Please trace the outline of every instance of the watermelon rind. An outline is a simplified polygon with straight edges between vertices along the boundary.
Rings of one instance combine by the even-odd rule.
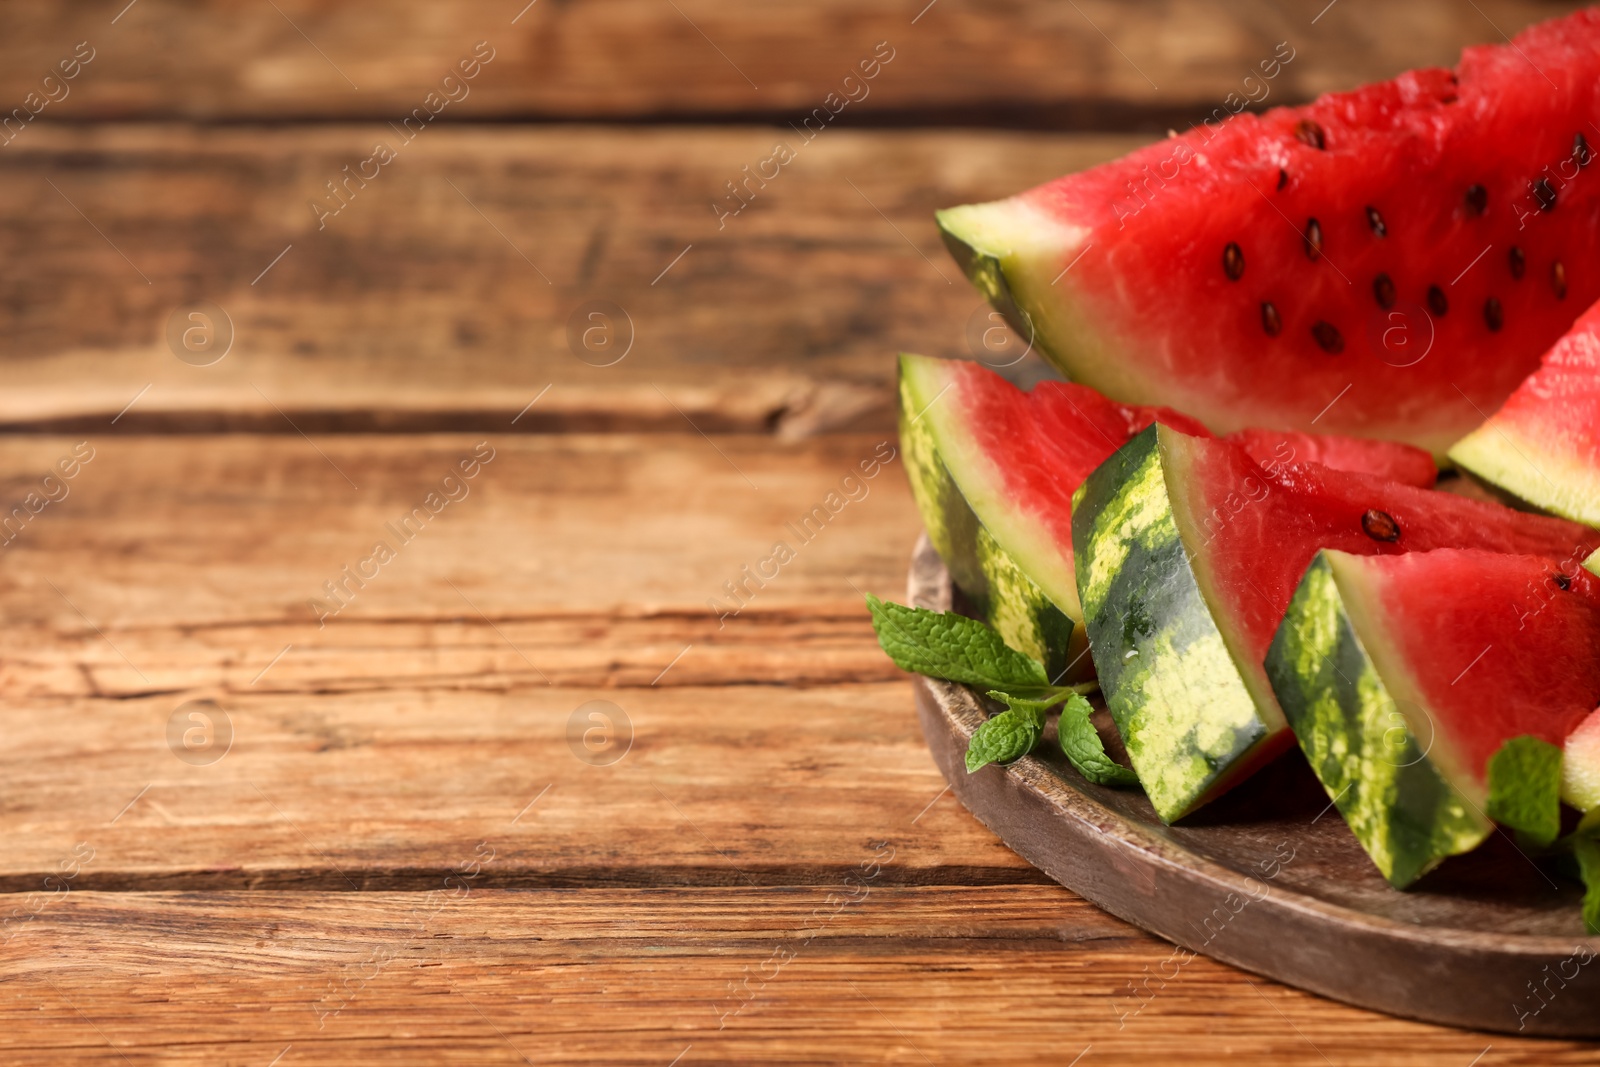
[[[1432,751],[1437,734],[1426,712],[1412,696],[1401,671],[1382,672],[1372,653],[1385,647],[1351,581],[1341,581],[1341,561],[1356,558],[1324,550],[1313,559],[1270,646],[1266,662],[1267,674],[1309,765],[1376,867],[1392,885],[1403,889],[1447,857],[1472,850],[1488,836],[1493,826],[1483,809],[1487,796],[1469,797],[1458,785],[1462,777],[1443,766]]]
[[[1067,287],[1051,289],[1050,278],[1083,247],[1087,231],[1066,225],[1017,198],[964,205],[936,211],[935,218],[946,247],[971,282],[1020,336],[1028,339],[1048,361],[1077,381],[1126,403],[1144,403],[1156,395],[1139,376],[1117,373],[1125,361],[1118,357],[1117,344],[1105,335],[1103,321],[1077,305]]]
[[[1214,619],[1198,581],[1176,517],[1161,445],[1166,429],[1155,424],[1138,435],[1091,474],[1074,495],[1072,518],[1075,568],[1088,639],[1107,706],[1123,738],[1133,767],[1158,816],[1168,824],[1193,811],[1276,753],[1270,739],[1282,735],[1284,723],[1269,701],[1263,712]]]
[[[1600,527],[1600,470],[1585,464],[1568,455],[1554,452],[1518,431],[1517,426],[1492,419],[1451,447],[1448,454],[1451,461],[1472,474],[1534,507],[1591,526]]]
[[[908,477],[928,535],[961,592],[978,615],[998,632],[1007,645],[1042,662],[1051,681],[1078,678],[1092,671],[1081,626],[1074,622],[1082,616],[1069,564],[1033,531],[1018,529],[1020,519],[994,489],[999,483],[986,460],[964,432],[953,404],[944,403],[943,391],[951,385],[938,360],[902,354],[899,378],[899,434]]]
[[[1578,810],[1588,812],[1600,808],[1600,709],[1596,710],[1565,740],[1562,767],[1561,799]]]

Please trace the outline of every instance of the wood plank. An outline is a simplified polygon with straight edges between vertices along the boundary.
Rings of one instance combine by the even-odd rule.
[[[884,41],[894,56],[840,121],[972,122],[1115,128],[1142,121],[1152,132],[1217,107],[1286,40],[1296,58],[1269,87],[1271,105],[1387,77],[1417,65],[1452,65],[1464,45],[1498,41],[1534,21],[1578,8],[1578,3],[1484,0],[1475,7],[1442,0],[1373,6],[1212,0],[971,5],[832,0],[760,10],[722,0],[691,0],[675,5],[625,0],[566,5],[479,0],[442,6],[415,0],[383,4],[289,0],[267,6],[235,0],[143,0],[125,12],[123,0],[66,6],[26,0],[0,10],[0,99],[15,107],[84,40],[95,57],[40,115],[42,121],[171,117],[203,120],[364,117],[399,120],[420,105],[482,40],[495,57],[440,114],[448,118],[799,118],[845,87],[842,81]]]
[[[1040,877],[949,802],[915,725],[910,688],[878,654],[857,588],[900,596],[917,517],[894,461],[805,544],[784,527],[841,485],[884,439],[838,435],[790,444],[767,438],[494,436],[494,455],[409,545],[386,530],[441,481],[478,438],[345,437],[110,438],[12,542],[0,580],[9,745],[0,772],[0,885],[30,885],[81,840],[99,851],[85,883],[101,887],[412,886],[433,879],[487,830],[508,828],[513,840],[496,872],[510,885],[798,882],[852,863],[861,841],[900,826],[914,846],[903,868],[928,881],[1031,881]],[[189,700],[215,700],[234,728],[233,748],[216,764],[186,764],[169,748],[168,721]],[[590,765],[572,751],[572,713],[595,698],[617,703],[632,723],[633,746],[615,766]],[[0,438],[5,499],[24,499],[72,440]],[[706,603],[780,539],[795,543],[797,555],[738,616],[719,617]],[[323,628],[307,604],[382,537],[397,553]],[[517,813],[547,786],[551,792],[512,828]]]
[[[418,138],[321,228],[308,203],[392,130],[380,125],[298,129],[218,130],[116,126],[40,131],[0,152],[0,194],[12,221],[0,230],[0,324],[9,339],[0,426],[129,432],[462,429],[519,419],[513,429],[812,430],[859,424],[886,429],[895,350],[965,353],[964,326],[987,307],[944,254],[931,219],[934,208],[998,195],[1122,153],[1139,142],[1131,138],[831,132],[813,143],[739,216],[719,222],[710,206],[743,167],[770,155],[776,133],[757,129],[440,129]],[[232,324],[233,349],[210,367],[179,361],[167,339],[169,323],[181,338],[190,308],[204,300],[221,307]],[[568,342],[586,329],[583,308],[600,299],[622,307],[616,338],[634,337],[621,362]]]
[[[781,888],[495,892],[465,878],[433,893],[55,894],[12,939],[0,1009],[0,1046],[8,1063],[247,1063],[340,1061],[608,1063],[914,1063],[1160,1063],[1372,1064],[1436,1065],[1592,1063],[1594,1046],[1451,1031],[1346,1008],[1197,958],[1176,969],[1169,948],[1052,886],[898,888],[868,876],[876,856],[891,871],[907,851],[897,839],[883,850],[858,849],[858,883]]]

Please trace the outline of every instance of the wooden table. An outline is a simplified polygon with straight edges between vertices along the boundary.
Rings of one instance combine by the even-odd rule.
[[[919,520],[893,460],[810,541],[787,527],[894,440],[888,390],[896,348],[959,356],[980,302],[939,249],[931,209],[1002,194],[1123,152],[1166,126],[1203,116],[1281,39],[1296,43],[1273,103],[1435,61],[1569,5],[1510,1],[1370,6],[1245,3],[817,3],[759,10],[718,2],[185,2],[17,3],[0,12],[0,101],[22,103],[86,43],[94,58],[0,150],[0,308],[6,341],[0,424],[0,497],[12,518],[0,565],[7,734],[0,788],[4,908],[0,1062],[58,1064],[978,1062],[1547,1063],[1592,1062],[1591,1048],[1444,1030],[1346,1008],[1199,958],[1149,994],[1170,949],[1041,878],[950,799],[918,736],[909,686],[876,650],[860,594],[900,595]],[[790,129],[884,40],[895,52],[860,100],[809,142]],[[403,145],[395,128],[481,40],[495,52],[458,99]],[[797,157],[721,225],[711,204],[782,139]],[[782,540],[796,557],[734,612],[726,588]],[[382,141],[400,145],[374,177],[327,192]]]

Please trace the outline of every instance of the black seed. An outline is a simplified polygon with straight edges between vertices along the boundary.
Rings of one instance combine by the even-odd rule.
[[[1236,281],[1244,274],[1245,263],[1242,251],[1237,243],[1231,241],[1225,247],[1222,259],[1225,272],[1229,279]]]
[[[1321,255],[1323,239],[1319,221],[1315,218],[1309,218],[1303,234],[1304,249],[1308,258],[1314,261]]]
[[[1449,306],[1447,298],[1443,290],[1436,285],[1432,285],[1427,292],[1427,301],[1429,308],[1435,316],[1442,316],[1446,314]]]
[[[1564,300],[1567,294],[1567,285],[1564,267],[1560,261],[1555,261],[1552,266],[1551,273],[1551,281],[1557,299]]]
[[[1558,572],[1554,577],[1555,584],[1563,591],[1569,591],[1573,585],[1572,577],[1566,574]]]
[[[1484,302],[1483,313],[1486,324],[1491,332],[1497,332],[1503,327],[1503,311],[1500,301],[1496,298],[1491,296]]]
[[[1332,324],[1320,320],[1312,326],[1311,331],[1316,343],[1326,352],[1330,354],[1340,354],[1344,348],[1344,343],[1341,332]]]
[[[1591,159],[1591,151],[1585,136],[1580,132],[1574,135],[1573,150],[1573,158],[1580,168],[1587,165]]]
[[[1281,319],[1277,310],[1271,302],[1262,302],[1261,307],[1261,315],[1263,330],[1270,336],[1276,336],[1281,333],[1282,325]]]
[[[1401,532],[1396,520],[1386,512],[1375,509],[1370,509],[1362,515],[1361,524],[1364,532],[1373,539],[1381,542],[1392,543],[1399,540]]]
[[[1547,178],[1542,177],[1529,185],[1542,210],[1548,212],[1556,206],[1557,196],[1556,191]]]
[[[1387,309],[1392,308],[1396,300],[1396,292],[1393,282],[1387,274],[1380,273],[1373,281],[1373,293],[1380,307]]]
[[[1324,150],[1326,146],[1326,140],[1324,132],[1320,125],[1310,120],[1303,120],[1296,125],[1294,132],[1297,139],[1308,146],[1320,150]]]
[[[1369,206],[1365,208],[1369,225],[1375,235],[1381,238],[1386,236],[1386,226],[1381,216],[1375,207]]]
[[[1482,184],[1475,184],[1468,187],[1465,197],[1465,203],[1470,213],[1477,216],[1481,216],[1486,212],[1487,204],[1487,190]]]
[[[1517,246],[1511,246],[1508,257],[1511,275],[1515,279],[1521,279],[1524,275],[1526,266],[1524,253]]]
[[[1278,176],[1277,189],[1280,191],[1286,187],[1289,181],[1289,176],[1286,169],[1280,168]]]

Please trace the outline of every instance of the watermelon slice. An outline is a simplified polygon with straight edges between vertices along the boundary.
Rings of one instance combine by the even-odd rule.
[[[1468,49],[1456,70],[1425,69],[1296,108],[1234,115],[1003,201],[952,208],[937,214],[947,244],[976,286],[1067,375],[1123,402],[1174,405],[1220,432],[1255,425],[1410,441],[1438,455],[1504,401],[1581,310],[1600,296],[1600,125],[1600,11],[1589,10],[1529,28],[1507,45]]]
[[[1449,450],[1450,458],[1462,467],[1535,506],[1595,526],[1600,526],[1600,304],[1595,304],[1544,357],[1542,364],[1492,417]]]
[[[1010,646],[1042,662],[1052,680],[1071,669],[1073,678],[1090,672],[1072,563],[1070,513],[1071,493],[1086,475],[1135,433],[1159,417],[1202,434],[1205,428],[1175,412],[1119,406],[1083,386],[1045,381],[1028,394],[979,364],[902,354],[899,366],[899,420],[903,459],[929,536],[958,586],[980,615]]]
[[[1588,716],[1566,740],[1563,766],[1562,799],[1579,810],[1586,812],[1600,806],[1600,708]]]
[[[959,587],[980,614],[1010,645],[1042,662],[1053,679],[1070,667],[1077,678],[1090,671],[1072,563],[1070,512],[1071,492],[1110,454],[1156,420],[1191,434],[1209,435],[1201,424],[1173,410],[1118,405],[1082,385],[1048,381],[1025,393],[998,374],[975,363],[901,355],[899,397],[902,454],[929,535]],[[1428,454],[1402,444],[1269,431],[1244,431],[1239,440],[1271,466],[1309,458],[1431,482],[1434,469]]]
[[[1313,770],[1380,871],[1396,886],[1406,886],[1447,856],[1473,849],[1491,831],[1491,819],[1516,828],[1542,846],[1559,833],[1560,747],[1600,702],[1600,581],[1586,572],[1562,573],[1546,558],[1475,551],[1443,550],[1366,558],[1336,551],[1320,552],[1302,580],[1266,658],[1268,675]],[[1530,617],[1518,607],[1530,588],[1554,580],[1561,592]]]
[[[1431,454],[1425,450],[1398,442],[1260,429],[1248,429],[1227,434],[1227,440],[1237,443],[1257,462],[1269,468],[1292,462],[1315,463],[1335,469],[1367,473],[1421,488],[1432,488],[1437,480],[1438,470]]]
[[[1143,785],[1161,819],[1173,822],[1215,796],[1293,743],[1262,664],[1270,644],[1305,569],[1321,547],[1368,555],[1464,547],[1546,556],[1570,572],[1600,544],[1600,533],[1566,521],[1310,464],[1289,464],[1270,474],[1231,442],[1193,437],[1159,425],[1140,434],[1086,479],[1072,502],[1074,565],[1087,633],[1103,692]]]

